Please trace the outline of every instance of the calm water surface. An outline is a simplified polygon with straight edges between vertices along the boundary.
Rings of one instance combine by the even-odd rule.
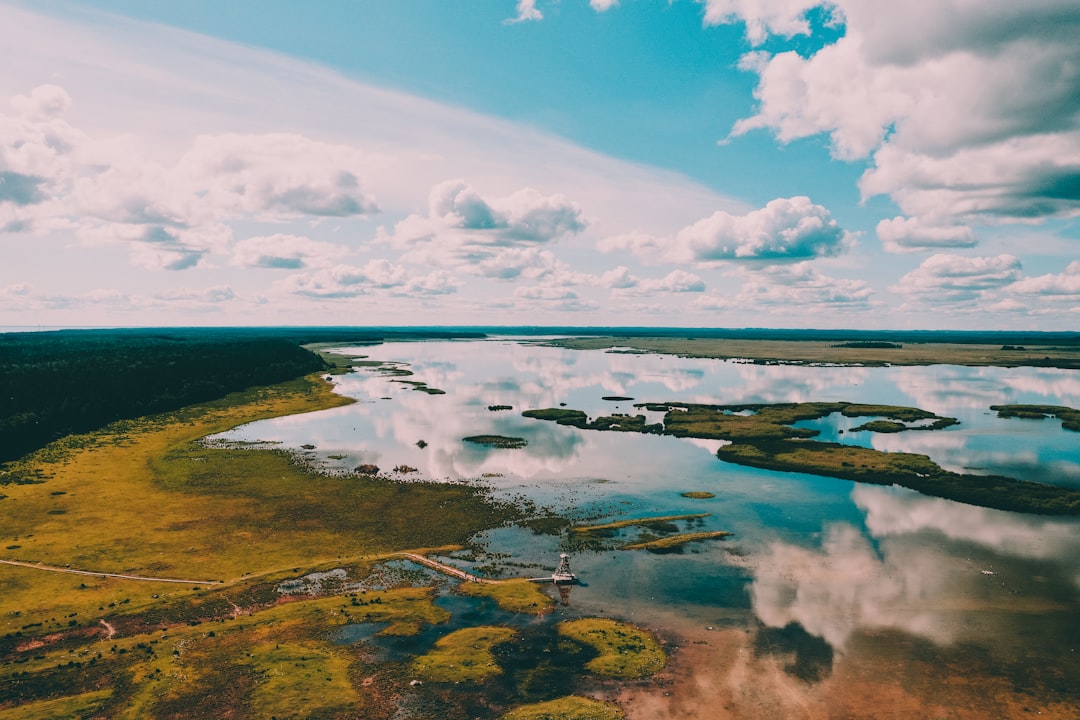
[[[729,530],[733,538],[688,546],[683,553],[663,555],[567,545],[567,538],[507,527],[481,537],[489,551],[526,566],[505,568],[508,575],[549,572],[560,550],[569,550],[585,586],[574,588],[570,603],[575,612],[616,614],[660,628],[744,628],[773,643],[799,637],[790,671],[808,683],[828,675],[833,664],[881,652],[882,636],[912,652],[982,663],[1000,677],[1080,698],[1080,522],[982,509],[894,488],[724,464],[714,456],[718,442],[579,430],[519,416],[523,409],[565,406],[594,415],[636,411],[632,402],[681,400],[708,403],[845,401],[915,406],[962,421],[948,430],[887,435],[841,432],[865,421],[834,417],[815,422],[822,439],[925,454],[950,471],[989,473],[1080,487],[1080,434],[1063,431],[1058,420],[1000,420],[988,407],[1009,402],[1080,406],[1080,373],[1066,370],[943,366],[880,368],[770,366],[666,356],[565,350],[507,340],[394,343],[341,350],[349,356],[408,363],[411,377],[447,394],[430,396],[368,369],[335,378],[338,391],[359,401],[335,410],[258,422],[225,434],[226,439],[317,446],[311,453],[332,468],[351,469],[362,463],[419,468],[416,478],[481,479],[503,494],[523,496],[577,518],[619,519],[654,515],[712,513],[699,521],[676,523],[677,530]],[[463,436],[498,433],[527,439],[527,447],[511,451],[462,443]],[[679,494],[693,490],[715,493],[714,499],[691,500]],[[631,540],[640,530],[625,530],[615,541]],[[489,412],[488,405],[511,405],[512,411]],[[603,396],[630,396],[634,401],[604,401]]]

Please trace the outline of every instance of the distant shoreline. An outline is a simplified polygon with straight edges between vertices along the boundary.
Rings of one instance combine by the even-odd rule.
[[[604,337],[575,337],[551,340],[546,344],[570,349],[593,350],[632,354],[667,354],[681,357],[744,361],[756,364],[871,366],[920,366],[942,364],[966,366],[1023,367],[1040,367],[1064,369],[1080,369],[1080,345],[1019,343],[897,342],[888,338],[896,347],[879,347],[887,343],[880,341],[852,341],[773,339],[608,336]]]

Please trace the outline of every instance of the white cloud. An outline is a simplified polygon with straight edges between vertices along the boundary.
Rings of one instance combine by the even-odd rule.
[[[284,234],[275,234],[270,236],[252,237],[239,242],[233,247],[232,264],[244,267],[278,269],[299,269],[332,265],[347,253],[347,248],[331,243],[315,241],[303,236]]]
[[[642,279],[632,274],[626,266],[619,266],[600,275],[586,278],[582,281],[600,287],[612,289],[619,296],[638,295],[646,295],[658,293],[693,293],[704,292],[706,286],[704,280],[697,275],[680,269],[673,270],[662,278],[654,278]]]
[[[226,253],[232,238],[231,220],[252,220],[273,222],[304,217],[343,217],[377,212],[375,200],[360,189],[357,174],[364,163],[361,154],[353,148],[314,141],[298,134],[200,135],[176,163],[167,166],[147,158],[135,142],[94,142],[60,116],[71,107],[71,97],[59,86],[45,85],[12,100],[17,116],[0,115],[0,226],[9,231],[37,231],[62,228],[73,229],[85,243],[119,243],[129,246],[134,264],[150,269],[183,270],[201,265],[209,253]],[[239,258],[251,253],[250,245],[238,248]]]
[[[516,16],[505,21],[505,23],[510,24],[518,23],[526,21],[538,21],[543,19],[543,15],[540,10],[536,8],[536,0],[518,0],[516,8],[517,14]]]
[[[618,0],[590,0],[590,6],[598,12],[604,12],[613,7],[618,6]]]
[[[864,311],[870,309],[873,291],[869,283],[861,280],[830,277],[819,272],[805,262],[790,266],[773,267],[766,271],[754,273],[743,285],[737,297],[740,306],[749,309],[757,309],[769,312],[789,312],[794,306],[802,312],[811,312],[816,308],[831,311]]]
[[[721,262],[759,261],[770,263],[790,262],[838,255],[849,249],[854,243],[853,236],[841,228],[826,208],[812,203],[806,196],[772,200],[763,208],[741,215],[719,211],[665,238],[636,235],[628,235],[609,239],[599,246],[606,250],[629,249],[645,259],[677,263],[711,264]]]
[[[557,271],[562,266],[552,252],[542,246],[583,231],[586,223],[579,207],[561,195],[545,196],[531,188],[521,189],[506,197],[486,198],[462,180],[451,180],[437,185],[430,191],[427,213],[410,215],[395,225],[392,231],[380,230],[379,236],[381,240],[408,251],[404,257],[410,263],[439,265],[486,277],[509,280],[520,277],[539,278]]]
[[[937,226],[927,225],[918,218],[906,218],[898,216],[891,219],[885,219],[879,222],[876,229],[877,235],[886,250],[892,252],[910,252],[928,248],[955,247],[972,247],[978,243],[972,228],[962,225]]]
[[[1022,279],[1008,287],[1009,291],[1017,294],[1041,296],[1064,296],[1080,300],[1080,261],[1073,261],[1061,273],[1044,275]]]
[[[727,310],[737,307],[737,303],[732,299],[713,293],[708,293],[695,298],[690,304],[690,308],[694,310],[706,311]]]
[[[828,133],[834,154],[845,159],[873,158],[859,185],[864,197],[887,193],[905,213],[930,228],[1080,215],[1080,73],[1075,71],[1080,61],[1080,8],[1070,0],[1009,1],[919,0],[889,5],[872,0],[838,0],[822,4],[845,22],[844,36],[805,58],[792,51],[769,56],[758,51],[742,65],[759,73],[757,113],[734,126],[733,137],[757,128],[769,128],[783,142]],[[769,34],[806,34],[806,2],[708,0],[706,21],[746,20],[752,43]]]
[[[937,306],[943,305],[960,306],[971,305],[987,301],[994,293],[1020,279],[1021,263],[1015,256],[1005,254],[988,257],[968,257],[946,254],[936,254],[926,260],[916,269],[903,276],[892,290],[906,296],[911,304]]]
[[[833,3],[823,3],[819,0],[697,0],[705,5],[704,22],[706,26],[732,23],[738,21],[745,22],[747,39],[754,45],[760,45],[771,35],[782,35],[786,37],[810,34],[810,26],[806,17],[808,11],[815,7]]]
[[[71,99],[65,90],[55,85],[40,85],[28,95],[16,95],[11,100],[12,114],[0,113],[0,232],[20,232],[40,230],[52,223],[57,197],[63,194],[70,183],[75,163],[74,156],[78,147],[83,144],[85,136],[61,117],[71,104]]]
[[[327,299],[351,298],[370,294],[441,295],[455,292],[461,283],[444,271],[436,271],[420,276],[414,275],[407,268],[384,259],[376,259],[360,267],[341,264],[332,267],[291,276],[283,280],[279,285],[285,292],[303,296]]]

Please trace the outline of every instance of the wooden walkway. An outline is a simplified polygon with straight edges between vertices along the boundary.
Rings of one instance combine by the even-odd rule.
[[[423,565],[450,576],[459,578],[468,582],[474,582],[482,584],[498,584],[506,582],[513,582],[513,580],[497,580],[479,577],[453,566],[434,560],[423,555],[406,552],[393,553],[395,556],[404,557]]]

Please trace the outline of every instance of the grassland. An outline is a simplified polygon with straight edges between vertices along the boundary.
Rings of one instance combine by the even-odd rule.
[[[476,532],[522,518],[519,509],[493,502],[484,491],[470,484],[411,482],[380,474],[320,475],[287,452],[204,444],[203,438],[251,420],[323,409],[348,402],[316,375],[168,413],[119,423],[56,442],[6,467],[4,558],[66,568],[158,578],[157,582],[51,572],[35,567],[0,565],[0,716],[30,720],[87,716],[121,718],[233,717],[395,718],[406,694],[415,708],[439,707],[446,720],[472,717],[479,706],[495,712],[573,692],[597,651],[570,639],[511,641],[517,631],[510,628],[466,627],[392,660],[376,660],[363,645],[334,642],[340,627],[376,623],[377,636],[411,638],[430,625],[447,622],[451,614],[434,604],[435,588],[403,586],[372,590],[349,590],[403,550],[430,553],[460,548]],[[460,593],[492,597],[504,609],[543,616],[554,602],[534,584],[509,582],[497,585],[463,584]],[[312,594],[285,580],[336,568],[335,583]],[[515,669],[490,699],[488,685],[504,665]],[[487,680],[463,695],[454,682]],[[206,580],[200,587],[164,583],[164,579]],[[589,701],[565,700],[566,706],[597,710]],[[651,645],[642,650],[655,665]],[[410,685],[417,676],[434,682]]]
[[[626,716],[617,705],[579,696],[567,696],[548,701],[521,706],[502,716],[501,720],[622,720]]]
[[[625,679],[646,677],[662,670],[666,665],[666,656],[657,640],[653,635],[638,627],[606,618],[585,618],[560,623],[557,628],[561,635],[585,644],[597,651],[598,655],[587,663],[586,667],[596,674]]]
[[[603,336],[599,337],[580,337],[551,340],[548,344],[574,349],[629,349],[634,352],[667,354],[686,357],[744,360],[762,363],[863,365],[867,366],[951,364],[955,365],[1015,367],[1022,366],[1080,368],[1080,347],[1075,342],[1050,345],[1025,344],[1021,351],[999,344],[948,342],[904,342],[902,347],[894,348],[868,346],[864,343],[852,343],[845,347],[828,340],[802,340],[723,338],[638,337]]]
[[[456,588],[458,593],[475,597],[488,597],[493,599],[500,608],[512,612],[539,615],[549,612],[554,607],[554,600],[536,584],[525,580],[515,582],[510,581],[494,584],[472,583],[463,583]]]
[[[508,641],[515,636],[516,631],[510,628],[481,626],[457,630],[439,639],[432,651],[415,659],[412,664],[413,672],[426,681],[447,682],[480,681],[502,672],[491,652],[492,646]]]
[[[480,490],[463,484],[402,482],[380,476],[314,474],[285,452],[207,447],[199,439],[255,419],[319,410],[348,402],[317,377],[307,377],[162,415],[117,423],[87,435],[70,436],[8,466],[5,491],[4,558],[104,572],[216,581],[208,588],[48,572],[26,567],[0,566],[0,684],[0,712],[16,711],[19,718],[57,717],[97,712],[110,717],[254,717],[287,716],[354,717],[363,703],[357,688],[361,662],[354,650],[328,642],[327,629],[350,621],[387,623],[384,634],[413,634],[425,623],[446,621],[447,613],[431,604],[432,590],[408,588],[345,598],[297,598],[282,606],[274,583],[312,570],[344,567],[362,577],[369,563],[398,549],[434,547],[463,542],[479,529],[496,526],[516,516],[512,508],[492,504]]]

